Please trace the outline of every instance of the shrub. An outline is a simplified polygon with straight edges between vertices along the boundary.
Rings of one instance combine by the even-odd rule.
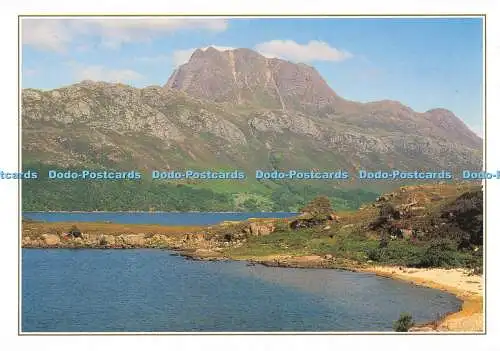
[[[380,208],[379,216],[384,217],[391,217],[395,219],[399,219],[399,213],[392,204],[388,203],[384,203]]]
[[[333,211],[330,201],[327,196],[319,196],[314,199],[301,210],[302,213],[310,213],[313,217],[313,218],[321,220],[328,220]]]
[[[381,237],[379,243],[379,248],[384,248],[388,247],[389,243],[389,237],[385,232]]]
[[[69,231],[69,234],[73,236],[75,238],[82,237],[81,231],[75,226],[77,225],[72,225]]]
[[[368,229],[372,230],[376,230],[378,229],[387,223],[388,219],[387,217],[383,216],[379,216],[372,222],[368,225]]]
[[[367,254],[368,259],[372,261],[380,261],[382,257],[382,250],[378,249],[374,248],[376,249],[370,249]]]
[[[402,313],[399,319],[393,323],[393,330],[397,332],[408,332],[410,328],[414,326],[413,318],[410,314],[406,313]]]
[[[389,243],[387,247],[381,247],[373,248],[365,251],[368,259],[374,261],[390,264],[403,265],[409,267],[417,267],[422,255],[422,247],[405,242],[398,242],[394,241]]]
[[[290,230],[290,226],[287,220],[279,220],[275,222],[276,229],[275,227],[275,232],[286,232]]]
[[[460,229],[459,233],[462,235],[461,242],[461,247],[468,247],[472,245],[483,245],[483,194],[481,190],[464,193],[442,211],[441,217],[456,226]]]
[[[432,267],[451,267],[456,266],[460,263],[456,245],[454,242],[448,239],[438,239],[431,242],[429,246],[422,256],[418,266],[423,268]]]

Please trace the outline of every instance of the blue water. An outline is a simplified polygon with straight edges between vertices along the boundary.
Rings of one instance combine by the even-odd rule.
[[[144,224],[186,225],[210,225],[219,223],[223,221],[231,221],[244,220],[250,218],[278,218],[293,217],[296,213],[280,212],[265,212],[227,213],[211,212],[189,213],[181,213],[165,212],[159,213],[137,212],[130,213],[108,212],[31,212],[23,212],[23,217],[35,220],[54,222],[70,221],[75,222],[100,222],[109,221],[115,223],[131,224],[129,223]]]
[[[403,312],[410,312],[418,323],[434,319],[437,313],[445,313],[459,309],[460,301],[450,294],[368,274],[324,269],[297,269],[265,267],[260,265],[248,266],[243,262],[204,262],[187,260],[168,251],[144,249],[132,250],[110,250],[22,249],[22,332],[186,332],[331,331],[392,331],[392,323]]]

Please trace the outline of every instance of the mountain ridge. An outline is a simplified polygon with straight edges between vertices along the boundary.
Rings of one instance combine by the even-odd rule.
[[[250,90],[255,87],[249,87],[249,71],[242,65],[250,60],[257,60],[266,64],[259,68],[264,70],[260,75],[264,75],[273,82],[279,101],[278,105],[275,100],[273,106],[263,106],[272,108],[281,107],[284,112],[288,109],[304,111],[303,109],[288,103],[283,98],[284,94],[278,89],[283,85],[289,87],[294,84],[303,90],[315,90],[320,92],[318,100],[312,99],[308,96],[309,100],[306,105],[317,105],[317,109],[311,110],[316,113],[326,106],[330,106],[329,112],[347,113],[351,112],[362,113],[363,109],[373,106],[383,105],[383,109],[396,108],[412,113],[425,115],[437,113],[449,115],[456,119],[455,123],[460,124],[460,129],[467,134],[467,138],[475,138],[471,134],[466,132],[469,127],[451,111],[440,107],[432,108],[424,112],[418,112],[396,100],[377,100],[363,103],[345,99],[338,95],[334,90],[323,78],[314,66],[301,63],[294,63],[287,60],[276,58],[268,58],[250,49],[243,48],[219,50],[213,47],[195,50],[188,61],[175,69],[172,73],[164,87],[186,92],[188,95],[217,102],[235,103],[240,105],[245,103],[241,90],[245,88],[238,84],[238,80],[243,81]],[[236,87],[228,87],[234,82],[226,81],[226,84],[212,82],[218,78],[216,71],[215,77],[210,77],[210,69],[214,66],[226,73],[226,77],[232,76]],[[285,72],[283,78],[277,70],[282,65],[288,66],[289,70],[293,67],[295,76],[290,77],[291,72]],[[303,101],[303,91],[296,94],[291,94]],[[203,85],[211,81],[211,89],[205,90]],[[256,77],[257,83],[262,83],[262,77]],[[311,112],[310,106],[306,106],[305,110]],[[243,62],[238,67],[235,62]]]
[[[411,171],[423,169],[459,171],[464,168],[473,170],[482,168],[482,140],[449,110],[437,108],[424,112],[417,112],[399,102],[383,100],[378,102],[360,103],[346,100],[336,94],[314,68],[277,59],[268,59],[248,49],[224,52],[206,49],[194,52],[190,61],[171,74],[165,85],[140,88],[118,83],[86,81],[51,90],[23,89],[21,94],[22,152],[23,165],[42,164],[67,168],[74,167],[153,170],[182,169],[240,169],[250,175],[246,182],[235,184],[211,182],[180,182],[189,187],[202,187],[228,193],[239,199],[245,194],[276,203],[287,203],[278,209],[296,208],[298,201],[305,201],[307,184],[295,181],[284,182],[258,181],[252,176],[256,169],[304,169],[345,170],[354,174],[361,168],[371,170],[392,168]],[[399,184],[351,181],[314,182],[316,194],[342,188],[391,189]]]

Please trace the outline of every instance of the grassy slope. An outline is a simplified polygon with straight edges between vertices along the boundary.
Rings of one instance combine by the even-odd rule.
[[[388,247],[383,249],[383,255],[372,257],[374,252],[379,251],[380,237],[380,232],[367,230],[367,225],[378,217],[379,208],[370,206],[357,211],[339,212],[340,219],[339,223],[330,224],[328,230],[323,226],[313,228],[297,230],[291,230],[285,226],[278,226],[276,232],[266,236],[251,237],[242,246],[228,249],[225,254],[237,258],[250,258],[257,259],[272,255],[288,255],[293,256],[316,255],[325,255],[329,254],[336,258],[362,263],[375,262],[382,264],[413,266],[419,265],[426,252],[437,237],[428,236],[418,240],[405,239],[390,241]],[[465,192],[477,189],[477,187],[467,184],[457,186],[443,184],[418,187],[408,192],[398,192],[398,196],[391,202],[396,206],[406,202],[410,196],[417,196],[422,202],[429,201],[425,206],[424,216],[410,219],[413,226],[424,231],[429,230],[428,220],[432,218],[439,218],[439,214],[442,209],[457,199],[457,197]],[[470,250],[461,250],[455,249],[449,252],[452,258],[450,265],[474,267],[482,266],[482,250],[476,253]],[[436,194],[440,196],[438,200]]]

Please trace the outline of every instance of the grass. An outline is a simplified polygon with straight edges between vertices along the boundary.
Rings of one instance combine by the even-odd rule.
[[[68,231],[74,224],[82,233],[91,234],[104,234],[109,235],[136,234],[145,233],[151,235],[157,234],[173,236],[178,236],[188,232],[193,232],[198,230],[202,227],[196,226],[169,226],[149,224],[128,224],[108,223],[86,222],[27,222],[23,221],[22,226],[23,236],[37,237],[45,233],[54,234],[61,234]]]
[[[329,254],[336,258],[346,259],[360,263],[366,263],[409,266],[418,266],[423,260],[430,244],[424,241],[396,240],[390,241],[386,248],[379,248],[379,240],[367,236],[359,235],[355,226],[351,232],[340,232],[335,235],[331,235],[319,228],[294,231],[275,232],[267,236],[257,237],[252,237],[242,246],[235,248],[229,248],[225,252],[228,256],[240,258],[247,257],[260,257],[272,255],[288,255],[292,256],[313,255],[323,256]],[[454,259],[447,261],[446,267],[462,267],[477,264],[476,260],[470,252],[452,251],[447,253]]]

